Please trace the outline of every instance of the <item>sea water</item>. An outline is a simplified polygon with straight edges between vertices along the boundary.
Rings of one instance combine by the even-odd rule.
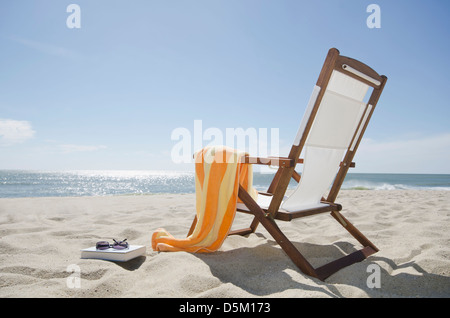
[[[90,196],[113,195],[129,195],[171,193],[195,193],[195,177],[194,172],[166,171],[106,170],[44,171],[12,170],[0,170],[0,198],[36,197]],[[383,174],[349,173],[343,183],[342,190],[352,189],[357,190],[403,190],[407,189],[430,190],[445,190],[450,191],[450,175],[444,174]],[[273,178],[273,174],[255,172],[253,178],[254,185],[257,190],[266,191]],[[297,184],[293,181],[288,185],[292,190]]]

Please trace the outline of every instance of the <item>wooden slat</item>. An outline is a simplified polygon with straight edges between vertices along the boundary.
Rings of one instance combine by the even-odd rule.
[[[282,167],[291,167],[295,165],[295,161],[291,159],[287,158],[279,157],[266,157],[268,158],[260,157],[256,157],[244,156],[246,157],[242,157],[241,162],[244,163],[254,164],[269,165],[277,166]]]
[[[190,230],[188,232],[187,236],[190,236],[193,232],[197,223],[197,216],[195,216],[190,228]]]
[[[370,246],[373,250],[378,251],[378,248],[364,235],[348,220],[338,211],[334,211],[330,213],[355,239],[363,246]]]
[[[294,170],[293,173],[292,178],[298,183],[300,182],[301,176],[298,172]]]
[[[242,236],[247,235],[253,233],[253,231],[250,227],[248,228],[241,229],[237,230],[234,230],[229,232],[228,236],[233,235],[240,235]]]
[[[272,193],[273,194],[276,190],[276,188],[278,184],[279,179],[280,179],[283,168],[279,168],[276,173],[267,191],[268,193]]]
[[[303,158],[299,158],[298,160],[297,158],[297,163],[301,163],[302,164],[304,163],[304,159]],[[351,162],[349,165],[349,167],[353,168],[356,167],[356,166],[355,162]],[[340,164],[340,166],[345,166],[346,163],[343,160]]]
[[[278,166],[283,168],[288,167],[292,167],[296,164],[295,163],[294,159],[290,159],[286,157],[259,157],[249,156],[245,156],[241,158],[241,163],[250,164],[269,165]],[[303,158],[298,158],[296,162],[301,164],[305,163]],[[355,167],[355,163],[351,161],[350,166],[351,167]],[[344,165],[344,162],[341,162],[340,165]]]
[[[335,66],[335,70],[339,71],[368,85],[377,89],[379,86],[365,79],[354,74],[353,73],[342,68],[342,64],[346,64],[356,70],[382,83],[383,79],[377,72],[367,65],[357,60],[344,56],[339,56],[336,62]]]

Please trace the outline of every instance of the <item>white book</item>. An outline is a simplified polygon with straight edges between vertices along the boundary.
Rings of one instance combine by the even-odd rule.
[[[95,246],[81,250],[81,259],[99,259],[112,261],[125,262],[132,259],[142,255],[145,255],[146,251],[146,247],[139,245],[131,245],[126,249],[120,250],[111,248],[103,250],[97,250]]]

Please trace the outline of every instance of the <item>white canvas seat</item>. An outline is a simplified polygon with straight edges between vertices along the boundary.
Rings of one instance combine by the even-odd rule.
[[[288,196],[284,196],[279,209],[280,212],[293,212],[328,206],[321,202],[322,197],[329,189],[338,171],[344,155],[350,144],[367,106],[363,101],[370,86],[337,71],[333,71],[326,91],[320,105],[304,148],[303,172],[299,183],[293,193]],[[302,120],[295,142],[299,142],[309,117],[312,106],[316,101],[320,88],[316,85],[311,96],[307,112]],[[273,196],[259,194],[257,200],[258,205],[263,209],[268,210]],[[245,204],[238,204],[238,208],[241,212],[246,210]]]
[[[339,169],[344,155],[350,144],[363,115],[367,107],[363,100],[368,90],[369,86],[334,70],[319,107],[304,147],[304,159],[302,177],[295,191],[286,199],[282,203],[280,207],[287,211],[297,211],[305,206],[319,205],[322,197],[331,185]],[[314,104],[321,87],[315,86],[309,103]],[[299,127],[305,127],[309,117],[307,113]],[[305,130],[299,131],[295,140],[298,142]]]
[[[325,203],[317,202],[319,203],[306,203],[304,204],[300,203],[294,206],[292,210],[286,210],[282,208],[279,209],[280,212],[296,212],[301,211],[330,206],[329,204]],[[266,195],[259,193],[256,201],[260,207],[264,210],[267,210],[270,205],[273,196],[269,195]],[[250,212],[250,210],[242,203],[238,203],[237,206],[237,210],[243,212]],[[285,196],[283,202],[289,198],[288,196]]]

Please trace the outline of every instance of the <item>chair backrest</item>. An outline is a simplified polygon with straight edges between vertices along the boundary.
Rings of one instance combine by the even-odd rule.
[[[292,159],[297,159],[300,153],[304,153],[303,169],[299,184],[292,194],[282,203],[281,208],[288,211],[295,211],[299,206],[312,205],[319,203],[326,192],[331,188],[326,201],[334,202],[338,192],[366,128],[387,79],[385,76],[381,76],[366,65],[356,60],[341,56],[336,49],[331,49],[310,99],[289,156]]]

